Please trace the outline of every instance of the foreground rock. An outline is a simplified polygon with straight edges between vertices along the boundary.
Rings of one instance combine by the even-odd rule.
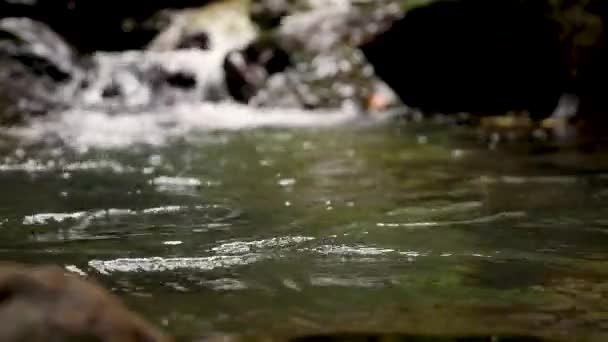
[[[119,300],[95,284],[65,273],[58,267],[27,267],[22,265],[5,263],[0,265],[0,328],[0,340],[9,342],[14,341],[67,341],[80,340],[130,342],[167,342],[172,340],[122,305]]]

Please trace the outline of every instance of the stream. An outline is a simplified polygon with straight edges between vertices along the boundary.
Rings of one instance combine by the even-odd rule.
[[[446,341],[539,341],[534,337],[563,341],[607,341],[608,335],[608,156],[604,147],[584,148],[542,140],[487,143],[475,127],[437,123],[432,120],[403,120],[380,94],[378,112],[356,105],[368,95],[366,87],[336,80],[359,68],[365,85],[373,89],[373,71],[358,50],[349,48],[301,62],[292,70],[269,77],[263,48],[251,61],[235,52],[256,38],[253,30],[242,7],[186,13],[183,22],[208,22],[211,49],[176,49],[184,24],[178,21],[144,50],[77,55],[51,28],[27,19],[0,19],[2,61],[9,63],[0,73],[6,124],[0,131],[0,260],[60,265],[70,272],[96,280],[145,317],[183,342],[202,337],[243,336],[261,340],[317,336],[323,341],[430,341],[432,336],[447,336]],[[344,38],[330,30],[349,21],[323,8],[292,22],[297,27],[325,29],[309,41],[333,44]],[[270,84],[257,99],[259,107],[236,103],[226,84],[230,76],[252,81],[241,88]],[[341,15],[351,7],[338,6],[335,12]],[[317,25],[317,16],[333,25]],[[509,340],[498,336],[528,336]]]
[[[272,334],[280,336],[342,332],[402,332],[426,334],[514,333],[603,339],[608,325],[606,313],[608,218],[605,202],[608,197],[608,168],[604,152],[510,144],[492,150],[479,141],[476,130],[424,124],[407,125],[394,122],[311,127],[198,130],[166,140],[163,145],[135,144],[127,148],[90,147],[85,151],[63,144],[28,144],[5,136],[0,146],[0,222],[1,228],[0,259],[64,265],[67,270],[96,278],[148,318],[178,336],[189,337],[205,334]]]

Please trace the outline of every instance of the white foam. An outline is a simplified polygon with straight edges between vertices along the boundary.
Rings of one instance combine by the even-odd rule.
[[[282,248],[313,240],[316,238],[303,236],[286,236],[284,237],[278,237],[267,239],[251,241],[240,241],[224,243],[211,249],[214,252],[220,254],[229,254],[227,255],[248,253],[258,249]]]
[[[180,245],[184,243],[181,241],[165,241],[164,240],[163,245],[174,246]]]
[[[67,145],[78,150],[85,151],[92,147],[107,149],[123,148],[136,144],[142,144],[158,146],[168,143],[172,138],[183,137],[194,132],[224,130],[237,130],[264,127],[282,127],[286,128],[307,127],[330,127],[354,121],[358,116],[357,112],[330,110],[307,111],[296,109],[257,109],[234,103],[227,102],[223,103],[202,103],[192,104],[184,103],[175,106],[137,113],[122,113],[113,115],[100,111],[73,109],[32,122],[29,126],[8,129],[6,133],[19,137],[26,142],[37,142],[46,137],[58,138]]]
[[[44,213],[27,216],[23,219],[23,225],[41,225],[46,224],[50,222],[55,222],[59,223],[63,222],[67,220],[74,220],[81,219],[87,216],[87,212],[76,212],[72,213]]]
[[[173,213],[181,211],[185,209],[185,207],[179,206],[162,206],[164,207],[160,207],[145,209],[142,212],[145,214],[160,214]]]
[[[396,252],[396,251],[392,249],[388,249],[371,247],[355,246],[335,245],[326,245],[315,248],[308,250],[324,255],[330,255],[353,256],[378,256]]]
[[[66,265],[65,268],[67,271],[76,274],[80,275],[78,276],[86,277],[87,275],[86,273],[76,266],[74,265]]]
[[[202,183],[199,179],[193,178],[178,177],[174,177],[160,176],[150,181],[151,184],[159,186],[163,186],[186,187],[197,187],[202,185]]]
[[[110,274],[116,272],[158,272],[188,269],[203,270],[207,271],[219,268],[228,268],[250,264],[259,261],[262,256],[255,254],[231,256],[192,257],[178,258],[164,258],[160,257],[140,258],[124,258],[104,261],[102,260],[93,260],[89,261],[89,266],[102,274]]]
[[[210,207],[201,206],[191,207],[185,206],[169,205],[165,206],[144,209],[140,211],[137,211],[129,209],[119,209],[115,208],[96,210],[84,211],[69,213],[41,213],[25,216],[22,221],[24,225],[43,225],[54,222],[59,223],[69,220],[96,219],[103,219],[111,217],[130,216],[139,214],[150,215],[177,213],[186,210],[203,210]]]

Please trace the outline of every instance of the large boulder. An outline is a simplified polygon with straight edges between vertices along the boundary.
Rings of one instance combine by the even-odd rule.
[[[512,110],[529,112],[532,117],[543,118],[553,114],[562,93],[573,94],[580,98],[579,115],[585,116],[591,113],[605,112],[607,108],[603,88],[598,86],[608,77],[608,65],[605,29],[608,7],[604,2],[596,0],[499,0],[490,2],[482,0],[457,0],[453,1],[433,1],[429,4],[409,11],[387,31],[362,45],[362,50],[375,69],[376,73],[392,87],[406,104],[431,112],[470,112],[484,115],[505,113]]]
[[[4,262],[0,267],[0,336],[0,340],[8,342],[27,341],[65,341],[144,342],[170,342],[170,338],[129,310],[116,298],[91,281],[86,281],[75,275],[69,274],[57,267],[50,266],[32,267]]]
[[[60,37],[44,24],[27,18],[2,18],[0,22],[0,87],[3,91],[0,95],[0,124],[4,125],[18,123],[30,116],[43,114],[59,105],[64,97],[70,97],[70,85],[79,72],[78,60],[71,48]]]
[[[530,110],[534,115],[545,116],[551,113],[556,105],[566,81],[566,73],[560,61],[560,42],[559,28],[546,14],[539,2],[512,0],[499,0],[490,2],[482,0],[460,0],[456,1],[440,1],[410,11],[401,19],[394,23],[391,29],[362,46],[362,50],[375,69],[376,73],[392,87],[406,104],[431,112],[471,112],[483,114],[494,114],[514,110]]]

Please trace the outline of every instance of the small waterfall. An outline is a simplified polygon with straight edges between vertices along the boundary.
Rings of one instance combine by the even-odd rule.
[[[337,125],[357,118],[361,109],[354,99],[363,98],[369,87],[368,79],[373,73],[353,48],[338,50],[345,52],[300,62],[289,71],[282,72],[266,81],[270,75],[262,68],[240,61],[247,68],[244,72],[262,79],[258,94],[248,99],[249,105],[235,103],[228,84],[230,77],[226,62],[231,60],[233,51],[247,57],[258,35],[257,27],[250,20],[248,8],[242,0],[235,0],[209,5],[202,9],[181,10],[170,13],[171,22],[145,49],[119,52],[96,52],[90,55],[79,55],[60,37],[44,24],[28,19],[0,18],[0,34],[7,33],[12,37],[7,43],[0,39],[0,56],[5,55],[25,65],[23,56],[29,56],[44,65],[42,74],[26,78],[24,85],[46,84],[48,86],[20,95],[20,102],[40,103],[39,97],[49,100],[38,106],[45,112],[42,117],[4,132],[19,136],[22,141],[60,141],[82,150],[92,147],[119,148],[138,143],[163,144],[173,137],[180,137],[193,130],[229,130],[265,126],[295,127]],[[343,2],[331,5],[331,14],[337,18],[351,9]],[[357,79],[349,73],[354,67],[362,70],[360,83],[347,84]],[[263,46],[256,58],[268,60]],[[313,17],[323,12],[322,8],[306,17]],[[332,45],[341,39],[332,33]],[[0,84],[11,78],[0,75]],[[301,107],[326,108],[319,110],[305,110]],[[295,42],[300,39],[281,33]],[[33,74],[30,64],[23,68]],[[327,18],[322,15],[318,22],[326,22]],[[319,88],[318,94],[314,94],[313,88]],[[28,110],[22,106],[16,112]],[[305,22],[312,27],[312,19]]]

